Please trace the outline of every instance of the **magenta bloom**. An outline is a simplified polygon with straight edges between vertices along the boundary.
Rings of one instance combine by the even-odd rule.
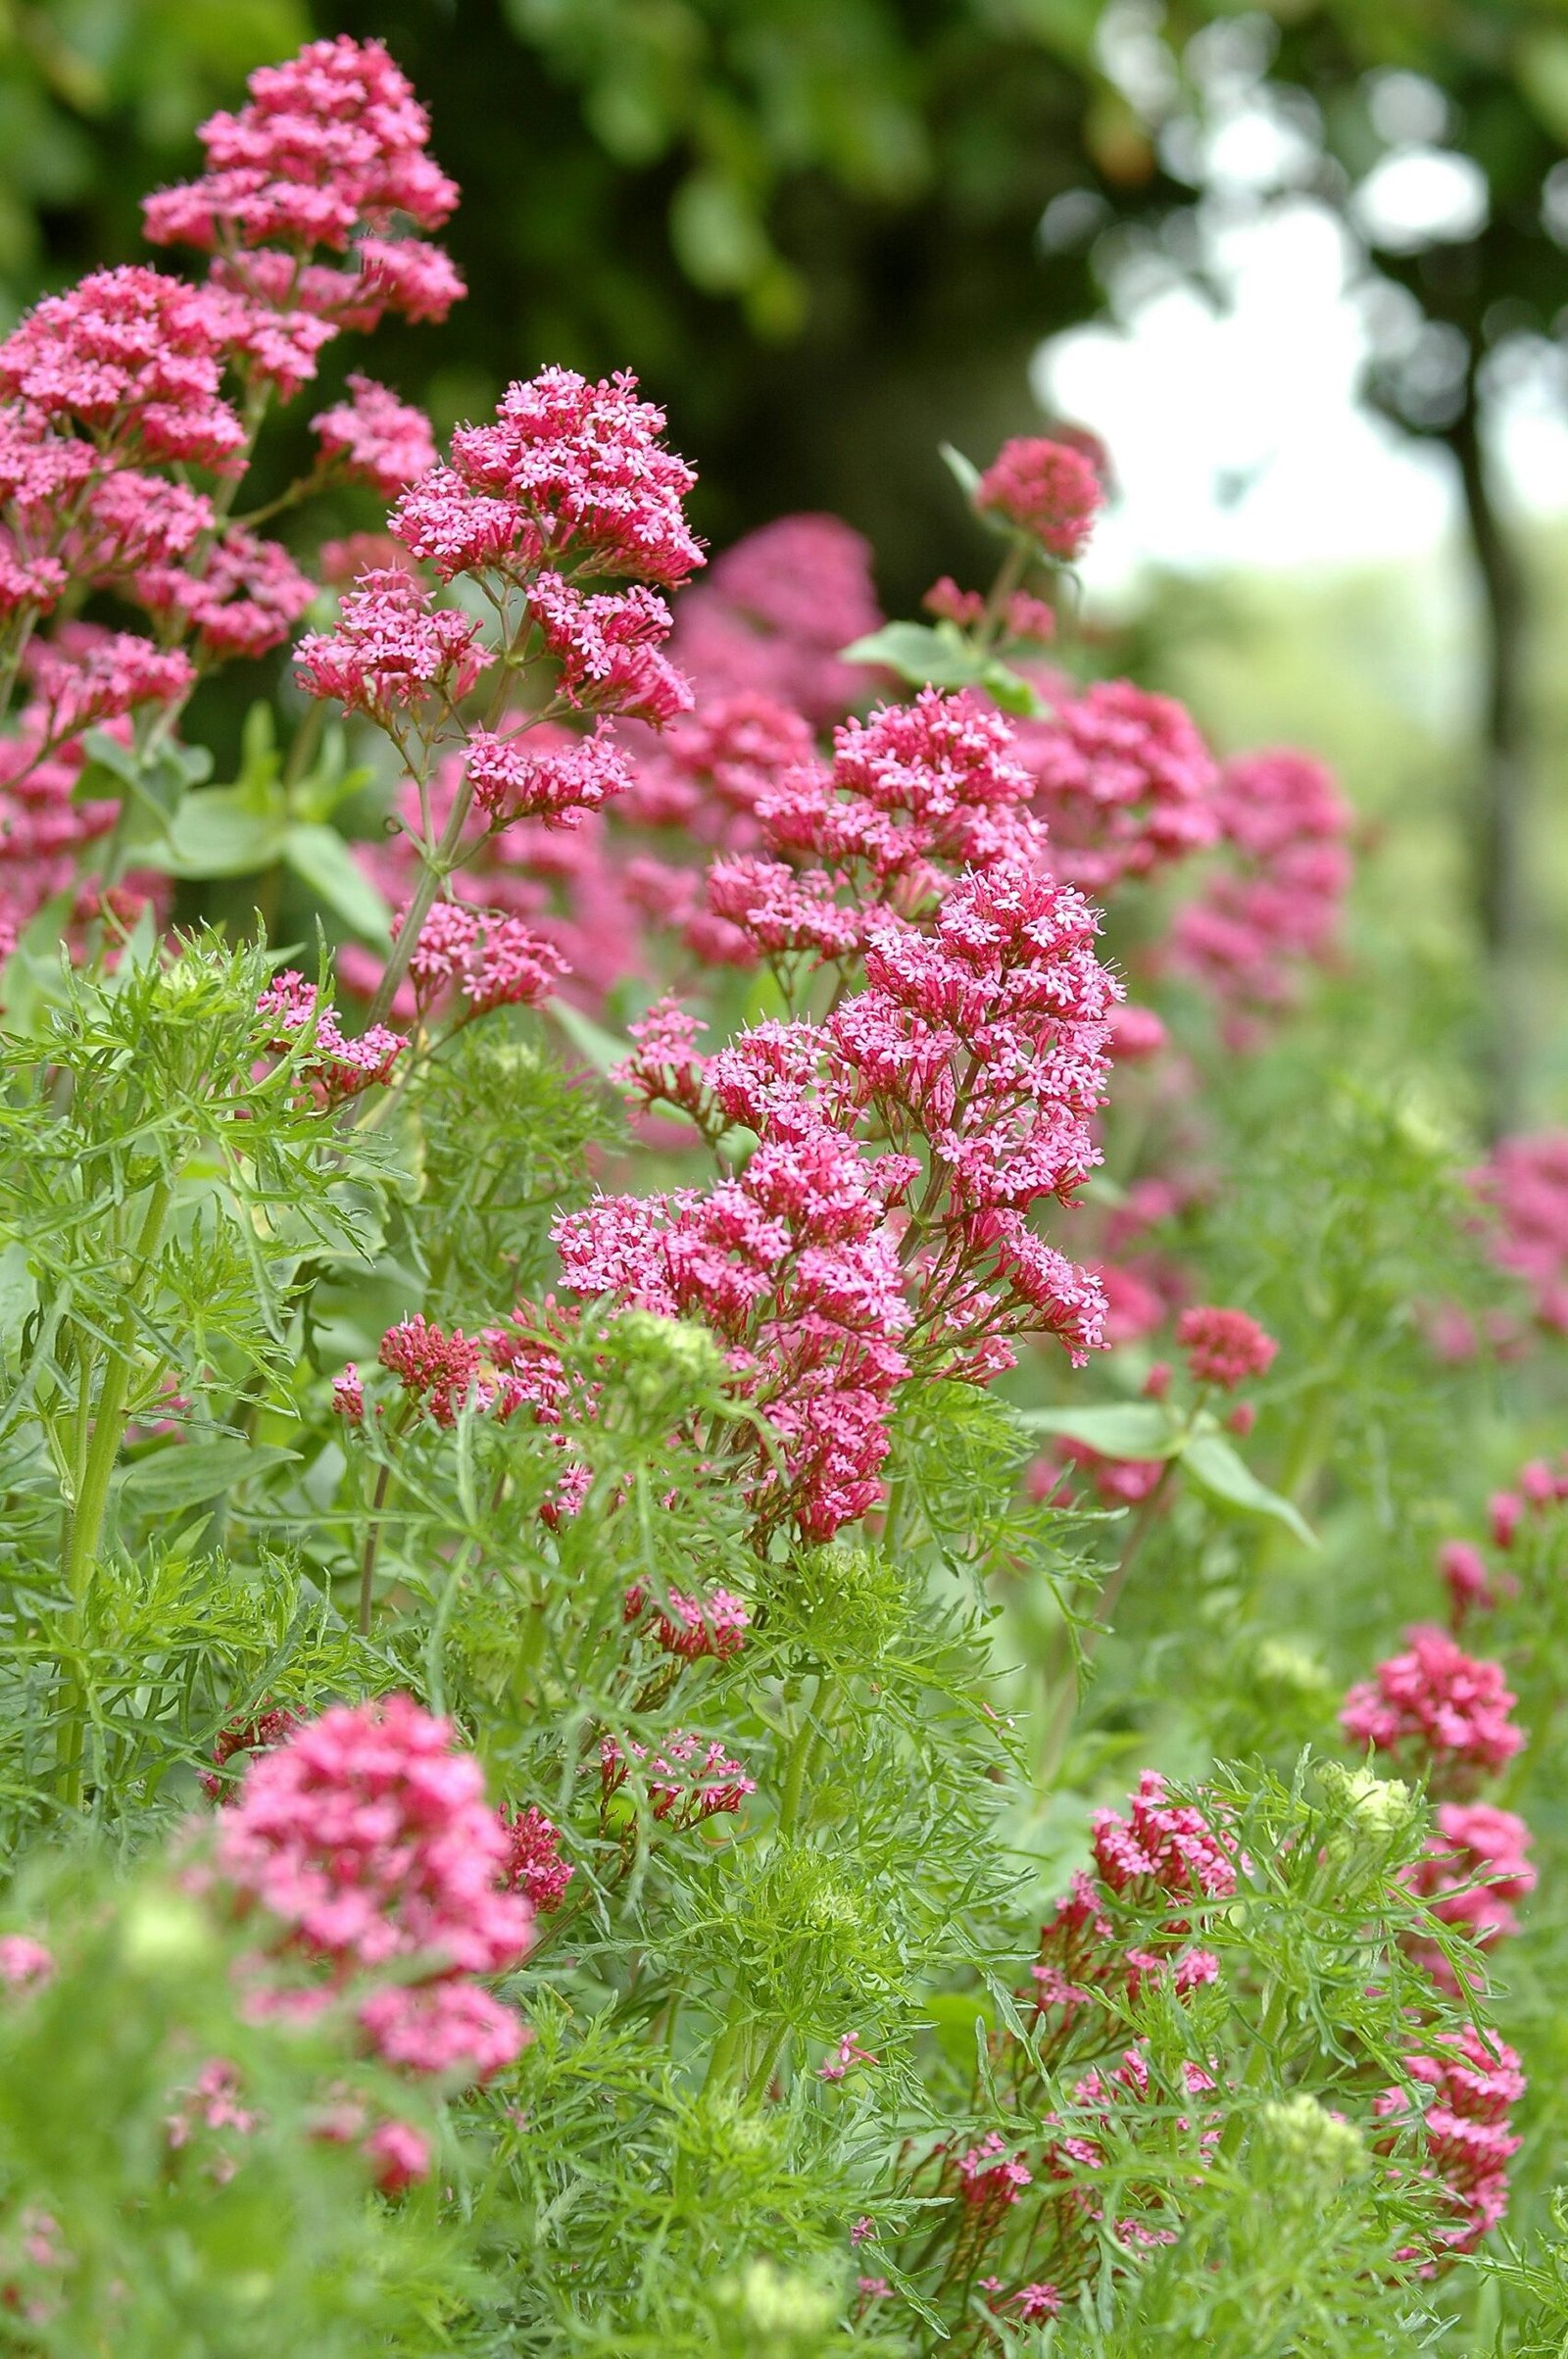
[[[1542,1132],[1501,1140],[1489,1162],[1470,1175],[1475,1193],[1492,1213],[1487,1242],[1496,1266],[1523,1281],[1533,1295],[1536,1319],[1549,1331],[1568,1334],[1568,1132]]]
[[[520,2019],[475,1981],[518,1964],[530,1944],[533,1917],[525,1898],[503,1890],[508,1838],[484,1799],[482,1772],[471,1756],[454,1750],[451,1728],[400,1695],[353,1707],[336,1706],[253,1759],[234,1802],[219,1822],[215,1853],[218,1876],[245,1902],[263,1910],[275,1928],[270,1954],[313,1964],[321,1977],[308,2002],[318,2005],[389,1966],[412,1976],[369,1989],[357,2004],[357,2020],[377,2054],[413,2070],[470,2079],[487,2077],[514,2059],[528,2036]],[[264,1990],[259,2004],[286,2009],[302,2003],[299,1990]]]
[[[236,113],[216,113],[200,129],[209,169],[201,178],[151,196],[144,203],[144,232],[154,244],[184,243],[201,249],[323,246],[342,253],[360,226],[383,228],[394,214],[406,215],[421,229],[439,228],[456,207],[459,190],[426,154],[428,119],[381,41],[358,42],[342,36],[312,42],[284,64],[260,68],[249,77],[249,102]]]
[[[1131,1799],[1126,1820],[1108,1809],[1096,1812],[1093,1821],[1094,1855],[1100,1874],[1111,1892],[1119,1893],[1131,1887],[1151,1888],[1176,1896],[1229,1897],[1235,1892],[1238,1865],[1246,1865],[1245,1857],[1196,1808],[1169,1800],[1163,1777],[1146,1769]]]
[[[311,696],[335,699],[388,725],[398,711],[433,693],[456,702],[467,693],[493,658],[480,642],[478,623],[454,610],[433,608],[429,593],[400,567],[368,572],[344,600],[337,628],[331,633],[310,633],[300,642],[295,658],[302,685]]]
[[[450,992],[466,1004],[466,1013],[478,1015],[503,1006],[536,1006],[550,996],[569,969],[559,952],[518,918],[457,902],[437,902],[426,916],[408,969],[421,1009],[431,1008]]]
[[[473,786],[475,802],[496,823],[510,825],[521,819],[539,819],[551,827],[573,828],[585,813],[626,790],[631,776],[625,758],[601,722],[591,735],[571,737],[550,727],[504,736],[482,728],[470,732],[463,753],[466,773]]]
[[[1375,2102],[1375,2113],[1397,2129],[1412,2129],[1425,2174],[1445,2188],[1455,2224],[1440,2232],[1436,2240],[1441,2253],[1471,2252],[1506,2213],[1508,2195],[1507,2166],[1523,2140],[1510,2128],[1510,2108],[1523,2094],[1527,2084],[1516,2052],[1494,2034],[1484,2036],[1468,2021],[1432,2052],[1414,2054],[1406,2062],[1411,2079],[1433,2092],[1423,2112],[1417,2114],[1405,2089],[1390,2088]]]
[[[705,702],[757,691],[819,728],[839,719],[864,694],[868,673],[840,660],[840,650],[878,628],[883,619],[874,590],[869,543],[837,516],[808,514],[779,517],[739,541],[714,563],[709,576],[680,601],[674,648],[682,667],[697,683]]]
[[[1515,1904],[1535,1889],[1538,1875],[1526,1857],[1533,1839],[1525,1822],[1516,1814],[1484,1802],[1441,1804],[1437,1811],[1437,1832],[1429,1838],[1424,1856],[1405,1873],[1405,1882],[1446,1925],[1467,1932],[1484,1951],[1519,1931]],[[1411,1951],[1446,1990],[1459,1995],[1460,1980],[1436,1942],[1419,1937],[1410,1941]]]
[[[0,390],[26,404],[44,419],[83,428],[123,456],[192,464],[223,471],[236,467],[246,438],[239,417],[219,392],[227,343],[221,303],[211,294],[142,266],[123,266],[91,273],[71,291],[41,301],[0,346]]]
[[[401,501],[390,527],[415,556],[432,563],[442,579],[498,565],[520,579],[542,566],[675,586],[704,561],[685,522],[682,504],[696,480],[692,469],[662,443],[664,413],[636,396],[636,379],[626,371],[597,383],[558,367],[509,387],[491,423],[458,428],[452,438],[450,464],[434,469]]]
[[[429,422],[424,414],[363,374],[353,373],[347,378],[350,399],[319,414],[310,421],[318,439],[323,462],[334,463],[350,479],[366,483],[389,496],[399,493],[433,467],[437,459]]]
[[[1122,679],[1095,683],[1080,693],[1052,689],[1053,716],[1017,724],[1017,757],[1031,775],[1034,812],[1049,830],[1051,866],[1063,878],[1095,893],[1107,891],[1128,877],[1144,876],[1213,845],[1219,833],[1216,766],[1199,731],[1182,705]]]
[[[980,511],[998,516],[1035,539],[1052,557],[1068,562],[1084,548],[1105,497],[1098,473],[1084,453],[1067,444],[1037,436],[1009,439],[982,477],[975,498]]]
[[[257,1015],[271,1022],[269,1045],[274,1054],[284,1053],[309,1030],[312,1047],[303,1070],[323,1103],[330,1106],[390,1080],[398,1057],[409,1045],[406,1037],[378,1025],[355,1039],[342,1034],[334,1008],[319,1004],[317,989],[294,969],[279,972],[258,1001]]]
[[[508,1847],[504,1865],[505,1882],[510,1890],[520,1892],[538,1914],[551,1914],[560,1907],[576,1867],[560,1856],[562,1831],[536,1806],[531,1805],[519,1814],[499,1813]]]
[[[1186,1353],[1190,1373],[1197,1382],[1233,1389],[1250,1377],[1265,1373],[1279,1351],[1277,1342],[1247,1314],[1235,1309],[1204,1305],[1184,1310],[1176,1326],[1176,1341]]]
[[[1408,1631],[1409,1649],[1379,1664],[1374,1679],[1352,1687],[1339,1718],[1350,1743],[1404,1756],[1416,1767],[1449,1775],[1492,1771],[1502,1767],[1525,1744],[1524,1734],[1507,1718],[1516,1698],[1507,1689],[1498,1663],[1470,1656],[1442,1629],[1425,1624]]]

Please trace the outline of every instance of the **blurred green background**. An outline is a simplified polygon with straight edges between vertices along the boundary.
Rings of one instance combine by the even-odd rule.
[[[1568,590],[1568,0],[1278,0],[1268,9],[1097,0],[0,0],[0,298],[8,315],[97,262],[137,256],[140,193],[192,170],[198,121],[238,96],[247,71],[318,33],[385,37],[434,116],[433,150],[465,190],[449,239],[471,292],[446,328],[388,331],[370,366],[447,426],[545,361],[637,369],[702,471],[698,521],[716,544],[786,509],[831,507],[872,536],[888,610],[907,614],[938,572],[973,578],[981,556],[934,448],[948,438],[983,460],[1004,434],[1037,425],[1054,386],[1094,381],[1073,339],[1095,320],[1119,392],[1110,451],[1125,491],[1108,557],[1085,588],[1106,663],[1135,656],[1150,678],[1188,697],[1221,747],[1293,737],[1338,762],[1365,817],[1375,887],[1365,912],[1401,946],[1388,988],[1428,994],[1464,1054],[1472,1120],[1494,1130],[1567,1114],[1568,697],[1554,656]],[[1340,258],[1323,336],[1347,329],[1348,372],[1332,418],[1301,398],[1300,369],[1262,316],[1235,377],[1246,308],[1234,258],[1287,296],[1302,223]],[[1188,323],[1185,388],[1162,367],[1158,319]],[[1354,507],[1342,553],[1320,545],[1336,494]],[[1170,488],[1187,493],[1190,529],[1163,516]],[[1214,428],[1234,418],[1235,466]],[[334,350],[328,387],[358,356]]]

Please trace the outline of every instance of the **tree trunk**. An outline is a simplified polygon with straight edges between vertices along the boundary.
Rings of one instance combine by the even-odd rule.
[[[1482,652],[1481,762],[1473,829],[1476,916],[1489,973],[1482,1077],[1485,1117],[1493,1138],[1517,1127],[1522,1117],[1529,1052],[1525,953],[1527,932],[1525,829],[1529,779],[1529,723],[1526,675],[1527,583],[1523,565],[1498,517],[1488,479],[1475,374],[1472,370],[1463,411],[1447,437],[1458,464],[1471,547],[1483,597]]]

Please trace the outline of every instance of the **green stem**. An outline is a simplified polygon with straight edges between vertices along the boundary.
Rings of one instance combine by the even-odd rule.
[[[816,1746],[818,1732],[813,1715],[821,1703],[824,1682],[818,1675],[810,1707],[803,1707],[802,1721],[792,1745],[779,1805],[778,1830],[781,1837],[790,1837],[799,1821],[808,1770]]]
[[[173,1192],[172,1182],[161,1177],[152,1184],[125,1289],[125,1305],[114,1336],[94,1407],[91,1438],[86,1450],[79,1492],[72,1507],[65,1542],[63,1571],[71,1599],[70,1636],[74,1644],[82,1640],[93,1569],[99,1552],[112,1481],[122,1439],[131,1379],[142,1284],[159,1249]],[[80,1679],[74,1666],[63,1671],[60,1707],[68,1725],[61,1764],[61,1797],[72,1809],[79,1804],[84,1708]],[[86,1415],[84,1376],[81,1415]]]
[[[126,1402],[131,1383],[141,1282],[158,1251],[172,1196],[172,1183],[161,1177],[153,1183],[134,1252],[133,1266],[126,1285],[126,1304],[115,1334],[95,1406],[92,1437],[86,1455],[82,1493],[75,1503],[65,1572],[74,1605],[82,1605],[101,1539],[113,1474],[122,1440]]]
[[[380,1515],[385,1504],[391,1474],[390,1464],[384,1464],[379,1468],[371,1507],[371,1521],[367,1536],[363,1556],[359,1603],[358,1627],[361,1637],[368,1637],[371,1629],[373,1606],[373,1581],[381,1529]]]
[[[425,864],[391,952],[367,1020],[368,1030],[385,1022],[397,991],[435,900],[457,860],[463,830],[471,808],[473,789],[466,774],[455,796],[449,819],[438,844],[435,859]]]

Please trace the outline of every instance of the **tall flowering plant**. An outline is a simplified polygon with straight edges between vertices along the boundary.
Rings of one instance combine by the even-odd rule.
[[[273,503],[243,506],[260,437],[340,334],[441,318],[463,289],[434,236],[456,205],[416,100],[383,44],[315,41],[204,127],[205,170],[147,202],[146,232],[190,271],[125,266],[44,301],[0,347],[0,659],[21,701],[0,753],[5,1062],[0,1110],[0,2322],[19,2350],[405,2351],[837,2354],[1402,2351],[1462,2320],[1520,2160],[1528,2033],[1498,2011],[1551,1864],[1513,1782],[1550,1757],[1555,1474],[1537,1460],[1492,1507],[1493,1547],[1446,1542],[1451,1631],[1423,1623],[1348,1696],[1282,1619],[1376,1546],[1339,1476],[1349,1361],[1426,1353],[1436,1291],[1349,1273],[1369,1225],[1301,1189],[1291,1254],[1248,1206],[1232,1099],[1268,1109],[1291,1012],[1337,964],[1349,818],[1321,766],[1285,751],[1219,762],[1174,699],[1091,673],[1069,576],[1107,495],[1104,452],[1066,428],[953,469],[999,561],[988,590],[936,583],[921,623],[883,620],[864,544],[838,518],[787,517],[706,565],[685,509],[695,476],[634,380],[547,367],[450,436],[358,369],[315,416],[312,467]],[[218,788],[180,731],[203,675],[291,646],[292,747],[252,728],[244,776]],[[254,938],[168,922],[172,879],[257,879]],[[385,503],[384,531],[311,550],[310,498],[349,482]],[[321,927],[315,963],[275,912],[282,867]],[[1518,1213],[1517,1153],[1482,1188],[1501,1222]],[[351,842],[347,779],[379,798]]]

